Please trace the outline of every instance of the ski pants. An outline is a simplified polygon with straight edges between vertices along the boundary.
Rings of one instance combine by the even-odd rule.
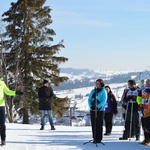
[[[141,118],[142,128],[144,132],[144,138],[146,139],[150,139],[150,117],[142,118],[144,117]]]
[[[6,137],[6,132],[5,119],[5,107],[3,106],[1,107],[0,108],[0,130],[1,140],[4,141]]]
[[[110,113],[106,113],[105,111],[104,121],[105,120],[106,133],[111,133],[113,122],[113,115],[110,111]]]
[[[91,111],[93,110],[90,111],[91,117],[91,121],[92,129],[92,133],[94,141],[98,142],[102,142],[101,141],[103,137],[103,127],[104,113],[106,112],[102,111]]]
[[[126,117],[125,124],[125,128],[123,136],[123,138],[128,138],[130,135],[130,130],[131,132],[131,136],[134,135],[136,135],[136,138],[139,138],[140,132],[139,116],[139,115],[138,111],[132,111],[134,112],[128,111],[126,115],[128,115]],[[131,118],[132,116],[132,120]],[[131,130],[130,128],[131,126]]]

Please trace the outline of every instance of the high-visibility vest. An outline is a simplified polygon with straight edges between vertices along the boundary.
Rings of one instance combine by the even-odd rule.
[[[9,90],[9,89],[4,82],[5,81],[0,80],[0,107],[5,106],[4,92],[6,95],[15,96],[16,94],[16,92],[15,91]]]

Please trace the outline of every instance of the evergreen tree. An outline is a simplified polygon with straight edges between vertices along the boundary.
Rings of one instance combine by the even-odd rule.
[[[8,48],[7,51],[7,67],[9,71],[15,75],[16,79],[17,89],[21,89],[24,93],[22,97],[22,101],[23,105],[21,110],[23,115],[23,123],[29,123],[29,113],[37,113],[38,105],[37,89],[39,88],[41,82],[44,78],[50,80],[51,85],[59,86],[62,82],[68,79],[67,77],[60,77],[60,71],[59,66],[61,63],[65,63],[68,59],[62,56],[58,57],[57,55],[60,51],[61,48],[64,48],[63,41],[57,44],[52,44],[53,38],[56,34],[54,30],[49,28],[52,23],[51,14],[51,10],[49,6],[44,6],[46,0],[18,0],[16,3],[12,2],[9,10],[3,13],[2,18],[3,16],[3,21],[7,23],[5,35],[6,39],[4,41]],[[68,102],[68,98],[59,98],[55,97],[55,101],[58,99],[61,104],[56,106],[62,111],[57,115],[62,115],[65,110],[66,110],[66,106]],[[54,108],[53,112],[57,113],[58,108]]]

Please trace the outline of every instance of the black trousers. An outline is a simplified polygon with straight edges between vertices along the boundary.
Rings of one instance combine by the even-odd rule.
[[[123,138],[128,138],[130,135],[130,130],[131,132],[131,136],[134,135],[136,135],[136,138],[139,138],[140,132],[139,116],[139,115],[138,111],[132,111],[134,112],[128,111],[126,115],[128,115],[126,117],[125,124],[125,128],[123,136]],[[131,118],[132,116],[132,120]],[[131,130],[130,128],[131,126]]]
[[[3,142],[6,138],[6,132],[5,119],[5,107],[0,107],[0,129],[1,139]]]
[[[110,111],[110,113],[106,113],[105,111],[104,121],[105,120],[106,133],[111,133],[113,122],[113,115]]]
[[[90,111],[91,117],[91,121],[92,129],[92,133],[94,141],[98,142],[102,142],[101,141],[103,137],[103,123],[104,115],[104,111],[91,111],[93,110]]]
[[[144,133],[144,138],[146,139],[150,139],[150,117],[143,118],[142,116],[141,120],[142,126]]]

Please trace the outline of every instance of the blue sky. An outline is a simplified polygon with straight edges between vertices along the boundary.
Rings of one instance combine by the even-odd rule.
[[[51,14],[53,22],[50,27],[55,30],[56,34],[54,38],[54,43],[59,43],[63,38],[64,42],[65,48],[61,50],[60,55],[67,57],[70,60],[60,67],[84,68],[104,70],[118,70],[123,69],[143,70],[149,66],[150,52],[150,0],[93,0],[47,0],[46,5],[50,6],[52,10]],[[1,2],[2,9],[0,11],[1,13],[9,8],[11,0]]]

